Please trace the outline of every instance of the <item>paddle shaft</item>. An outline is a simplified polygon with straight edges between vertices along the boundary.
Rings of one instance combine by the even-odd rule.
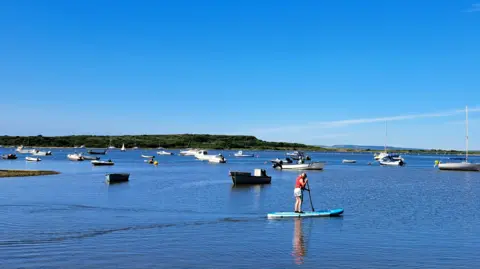
[[[315,211],[313,205],[310,192],[310,187],[308,182],[307,180],[307,184],[309,196],[309,200],[311,205],[312,211]]]

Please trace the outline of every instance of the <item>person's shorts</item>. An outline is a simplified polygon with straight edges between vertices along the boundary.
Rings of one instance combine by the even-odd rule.
[[[300,197],[302,196],[302,192],[301,188],[295,188],[294,191],[294,196],[296,197]]]

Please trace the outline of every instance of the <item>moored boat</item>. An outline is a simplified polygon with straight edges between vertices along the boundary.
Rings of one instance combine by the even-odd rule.
[[[108,150],[100,151],[88,150],[87,152],[92,155],[105,155],[107,151]]]
[[[104,161],[98,160],[95,160],[91,161],[92,165],[97,166],[110,166],[114,165],[114,162],[110,160]]]
[[[387,157],[380,160],[379,159],[379,164],[383,166],[404,166],[405,164],[405,162],[403,160],[399,159],[396,160],[391,157]]]
[[[293,163],[293,160],[288,157],[284,159],[275,158],[277,159],[271,160],[271,163]]]
[[[323,162],[313,162],[309,163],[291,164],[274,163],[272,166],[273,168],[280,169],[286,169],[305,170],[323,170],[325,165],[325,163]]]
[[[52,155],[52,152],[50,151],[44,151],[34,150],[36,151],[32,152],[32,155],[35,156],[47,156]]]
[[[160,155],[175,155],[171,152],[168,152],[164,150],[160,151],[158,151],[157,154]]]
[[[27,157],[29,156],[25,157],[26,161],[32,161],[36,162],[41,161],[41,159],[37,157]]]
[[[106,174],[106,182],[110,184],[116,183],[127,182],[129,181],[129,178],[130,174],[128,173],[109,173],[111,174]]]
[[[126,145],[122,144],[122,148],[119,150],[125,152],[126,150],[125,146]]]
[[[144,158],[155,158],[155,156],[151,155],[143,155],[142,153],[141,157]]]
[[[345,159],[341,161],[343,162],[341,163],[356,163],[356,160],[350,160]]]
[[[242,184],[270,184],[271,182],[271,176],[267,175],[265,170],[263,169],[255,169],[254,171],[254,175],[248,172],[241,172],[233,171],[229,172],[230,177],[231,176],[233,184],[237,185]]]
[[[83,155],[84,160],[100,160],[100,157],[89,156],[87,155]]]
[[[199,150],[198,149],[194,149],[190,148],[179,152],[179,155],[184,156],[195,156]]]
[[[72,153],[74,154],[68,154],[67,157],[69,160],[74,161],[84,161],[84,159],[82,155],[83,154]]]
[[[460,171],[480,171],[480,163],[472,163],[468,161],[468,111],[468,107],[466,107],[465,110],[466,117],[465,122],[466,129],[465,130],[465,148],[466,148],[464,161],[460,162],[450,162],[448,163],[436,162],[435,165],[438,166],[439,170]]]
[[[208,158],[208,162],[215,163],[226,163],[226,158],[221,154]]]
[[[14,154],[4,154],[6,155],[2,155],[2,159],[8,160],[12,160],[17,159],[17,156]]]
[[[244,154],[242,150],[239,151],[233,155],[236,157],[254,157],[254,154]]]

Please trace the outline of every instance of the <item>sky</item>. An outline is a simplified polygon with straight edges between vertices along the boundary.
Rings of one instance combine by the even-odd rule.
[[[0,104],[3,111],[0,115],[1,135],[48,135],[93,134],[101,135],[197,133],[253,135],[263,140],[295,142],[319,145],[351,144],[453,149],[465,149],[465,106],[469,108],[469,148],[480,148],[480,2],[463,0],[347,1],[269,1],[184,1],[137,1],[89,0],[77,1],[49,0],[0,0]]]

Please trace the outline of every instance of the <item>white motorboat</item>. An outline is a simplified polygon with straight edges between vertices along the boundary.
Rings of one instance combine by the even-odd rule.
[[[138,148],[139,147],[135,146],[131,149],[133,150],[137,150]]]
[[[34,152],[35,151],[37,150],[33,149],[24,149],[23,145],[22,145],[18,147],[17,146],[16,152],[20,153],[21,154],[30,154]]]
[[[179,152],[179,155],[184,156],[195,156],[199,150],[197,149],[192,149],[190,148]]]
[[[468,161],[468,107],[465,108],[466,118],[466,134],[465,138],[466,146],[465,160],[461,162],[451,162],[447,163],[437,162],[434,164],[438,166],[439,170],[461,171],[480,171],[480,163],[472,163]]]
[[[122,144],[122,148],[119,150],[125,152],[126,150],[125,146],[126,145]]]
[[[67,157],[69,160],[74,161],[84,161],[84,159],[82,155],[83,154],[72,153],[74,154],[68,154]]]
[[[144,158],[155,158],[155,156],[151,155],[143,155],[142,153],[141,157]]]
[[[226,163],[226,160],[223,155],[219,154],[220,155],[214,155],[214,156],[209,158],[208,161],[208,162],[215,163]]]
[[[163,151],[158,151],[157,154],[160,155],[175,155],[171,152],[169,152],[162,150]]]
[[[395,160],[391,158],[387,157],[380,160],[379,161],[380,165],[387,166],[403,166],[405,164],[403,160]]]
[[[208,161],[211,158],[217,156],[215,155],[209,155],[207,150],[200,150],[194,155],[196,159],[204,161]]]
[[[36,162],[41,161],[41,159],[37,157],[27,157],[29,156],[25,157],[26,161],[32,161]]]
[[[343,162],[341,163],[356,163],[356,160],[350,160],[345,159],[341,161]]]
[[[244,154],[242,150],[239,151],[233,155],[236,157],[254,157],[254,154]]]
[[[45,156],[52,155],[52,152],[50,151],[44,151],[34,150],[36,151],[32,152],[32,155],[35,156]]]
[[[305,170],[323,170],[325,165],[325,163],[323,162],[312,162],[310,163],[290,164],[285,164],[275,163],[271,166],[274,168],[279,169],[286,169]]]

